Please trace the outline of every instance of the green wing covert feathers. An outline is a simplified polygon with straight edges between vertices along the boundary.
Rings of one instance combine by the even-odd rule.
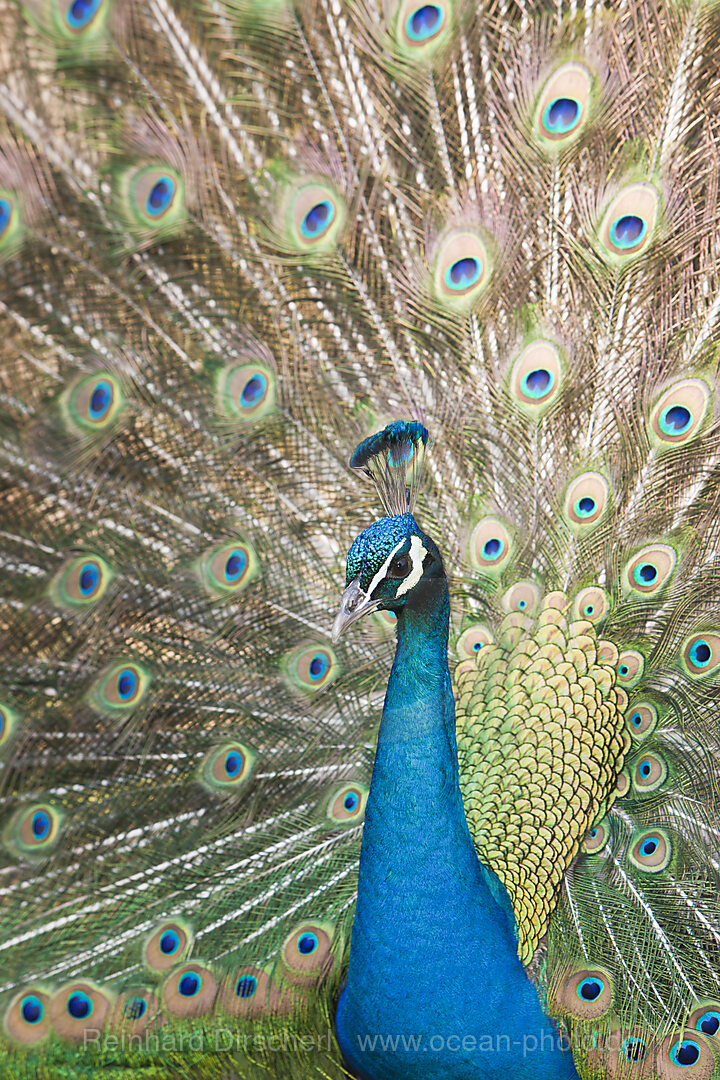
[[[581,1077],[720,1077],[720,907],[718,899],[718,678],[720,674],[720,515],[716,340],[720,306],[720,15],[714,3],[508,4],[318,2],[38,0],[2,9],[0,207],[0,563],[2,567],[0,704],[3,1077],[340,1077],[345,1075],[331,1028],[349,942],[363,811],[392,640],[392,620],[380,613],[336,647],[329,642],[348,544],[375,511],[369,490],[346,467],[355,443],[397,415],[422,419],[434,436],[418,515],[442,547],[451,578],[459,752],[467,814],[480,855],[504,880],[515,908],[520,952],[548,1005],[572,1036]]]

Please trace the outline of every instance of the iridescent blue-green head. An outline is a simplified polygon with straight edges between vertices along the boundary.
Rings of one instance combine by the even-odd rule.
[[[434,541],[421,530],[412,513],[423,451],[428,439],[428,431],[418,422],[397,421],[362,443],[351,457],[350,465],[374,480],[388,515],[374,522],[355,539],[348,554],[345,592],[333,629],[333,640],[337,639],[344,629],[365,614],[378,609],[387,609],[399,614],[408,605],[421,605],[429,590],[434,590],[444,577],[442,558]]]

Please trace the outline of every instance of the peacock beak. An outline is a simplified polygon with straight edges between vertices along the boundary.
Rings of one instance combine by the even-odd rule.
[[[360,588],[359,575],[346,588],[342,597],[340,609],[333,625],[332,634],[332,640],[335,644],[340,636],[347,627],[367,613],[377,609],[381,601],[372,599]]]

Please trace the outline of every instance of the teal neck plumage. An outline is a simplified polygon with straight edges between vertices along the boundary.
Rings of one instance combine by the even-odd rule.
[[[566,1078],[574,1074],[570,1053],[558,1051],[558,1036],[545,1014],[517,956],[513,917],[507,894],[496,876],[478,862],[465,818],[458,780],[454,703],[447,661],[449,598],[443,574],[427,582],[398,614],[398,643],[386,695],[364,825],[357,904],[347,982],[337,1010],[338,1039],[348,1064],[363,1080],[511,1078]]]

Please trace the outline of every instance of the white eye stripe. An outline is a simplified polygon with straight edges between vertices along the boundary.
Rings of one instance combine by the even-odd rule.
[[[418,536],[411,536],[410,550],[407,557],[410,561],[410,571],[407,577],[402,580],[396,592],[396,597],[403,595],[415,586],[422,576],[424,559],[428,553]],[[371,597],[378,584],[384,580],[392,562],[405,543],[404,538],[395,546],[373,578],[368,587],[366,595]]]
[[[412,535],[409,556],[411,564],[411,570],[407,577],[403,580],[396,592],[396,597],[403,595],[414,587],[422,577],[424,560],[427,553],[419,537]]]

